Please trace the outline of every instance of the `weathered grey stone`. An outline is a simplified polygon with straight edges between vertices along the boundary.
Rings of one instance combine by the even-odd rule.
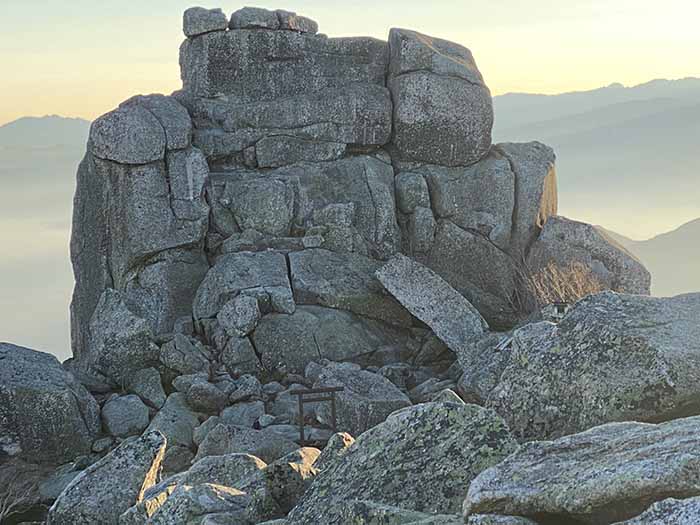
[[[164,158],[166,143],[165,131],[154,114],[143,106],[134,104],[120,107],[100,117],[92,123],[90,131],[90,143],[91,151],[96,157],[117,162],[121,164],[147,164]]]
[[[220,419],[219,416],[211,416],[204,422],[195,429],[193,435],[193,442],[195,446],[199,447],[206,437],[208,433],[220,423]]]
[[[270,136],[259,140],[255,146],[257,163],[259,168],[275,168],[303,161],[318,162],[332,161],[341,158],[346,150],[346,144],[339,142],[312,141],[300,138],[285,136]]]
[[[260,431],[247,428],[219,424],[209,432],[199,448],[195,460],[198,461],[204,457],[238,453],[248,454],[258,457],[268,464],[297,449],[298,445],[278,434],[265,429]]]
[[[293,315],[273,314],[264,317],[251,337],[260,356],[265,369],[270,370],[283,369],[289,372],[301,374],[309,362],[316,361],[322,358],[338,361],[370,356],[383,348],[393,346],[404,347],[409,345],[410,334],[405,330],[375,321],[357,316],[349,312],[316,306],[298,306]]]
[[[186,394],[186,398],[188,405],[197,411],[208,413],[217,413],[227,404],[228,396],[214,384],[207,382],[195,382],[188,390]]]
[[[313,249],[289,254],[290,273],[296,304],[309,304],[347,310],[356,314],[393,324],[398,324],[408,326],[412,325],[412,316],[395,299],[386,293],[374,274],[381,267],[382,263],[357,254],[338,254],[324,249]]]
[[[377,272],[377,278],[390,293],[414,315],[428,325],[443,342],[458,355],[473,341],[481,336],[488,326],[477,310],[462,296],[440,277],[427,267],[402,255],[397,255]]]
[[[141,106],[151,112],[161,125],[165,133],[166,141],[166,148],[169,150],[177,150],[186,148],[191,144],[192,130],[192,122],[186,109],[173,97],[160,94],[153,94],[149,95],[140,95],[130,98],[119,106],[122,107],[128,107],[134,105]]]
[[[208,223],[208,207],[200,194],[191,202],[171,193],[170,178],[178,189],[182,171],[173,163],[173,173],[168,173],[166,162],[159,161],[144,165],[124,165],[99,159],[88,153],[79,170],[75,201],[71,248],[76,284],[71,308],[74,356],[81,362],[88,360],[89,322],[105,288],[112,288],[123,294],[124,301],[135,314],[146,319],[155,333],[169,332],[177,318],[191,315],[191,304],[194,293],[208,266],[201,247]],[[200,214],[179,218],[175,211],[185,205]],[[177,155],[189,158],[188,149],[167,156]],[[142,106],[131,104],[128,110],[139,109],[148,113]]]
[[[682,525],[694,525],[700,521],[700,497],[693,497],[695,498],[681,499],[668,498],[655,503],[644,512],[636,517],[617,524],[615,525],[663,525],[667,524]]]
[[[328,470],[329,471],[333,469],[337,463],[354,443],[355,439],[348,433],[341,432],[339,433],[335,433],[328,441],[321,454],[315,462],[314,467],[320,471]]]
[[[177,391],[181,393],[186,394],[193,385],[197,383],[207,383],[209,379],[209,374],[202,372],[191,374],[187,374],[176,377],[172,382],[172,387]]]
[[[160,362],[167,370],[171,371],[176,375],[186,375],[202,373],[208,376],[210,369],[210,363],[208,357],[200,343],[181,334],[177,334],[172,340],[161,347],[159,356]]]
[[[179,483],[194,485],[204,483],[211,483],[233,487],[240,488],[253,478],[262,479],[263,473],[267,465],[264,461],[252,455],[241,453],[233,453],[224,455],[206,457],[196,462],[180,479]]]
[[[242,192],[251,184],[263,189],[282,184],[285,190],[279,189],[280,194],[293,196],[292,200],[284,200],[284,206],[276,204],[278,200],[262,202],[245,216],[261,219],[274,212],[268,208],[293,209],[292,222],[297,228],[323,235],[326,243],[330,243],[333,235],[343,233],[346,238],[344,243],[335,242],[334,245],[343,244],[347,247],[344,251],[356,251],[381,260],[400,250],[400,234],[395,213],[394,192],[394,173],[390,164],[376,158],[367,156],[352,156],[332,162],[322,163],[301,163],[273,170],[264,174],[246,170],[238,170],[211,174],[207,200],[212,204],[212,228],[226,237],[239,232],[237,216],[242,216],[237,203]],[[353,205],[354,211],[351,226],[327,228],[322,232],[312,230],[318,225],[315,219],[329,205]],[[285,212],[283,221],[269,222],[285,232],[288,226]],[[251,196],[258,194],[258,189]]]
[[[479,231],[501,248],[508,249],[510,245],[516,194],[516,177],[507,158],[494,149],[488,155],[474,165],[464,168],[451,168],[436,166],[425,166],[419,169],[427,180],[432,201],[432,206],[437,218],[449,220],[462,229],[471,229]]]
[[[408,219],[408,225],[409,245],[410,253],[417,254],[424,254],[429,252],[433,244],[437,225],[431,209],[423,207],[417,207],[414,212]]]
[[[305,33],[316,34],[318,31],[318,23],[308,18],[289,11],[281,10],[277,10],[275,11],[278,16],[280,24],[280,29],[295,31]]]
[[[538,239],[533,245],[528,258],[528,264],[534,273],[550,264],[554,264],[564,270],[576,263],[581,264],[590,269],[593,275],[602,287],[625,293],[650,295],[651,276],[644,266],[624,248],[600,230],[591,225],[575,221],[559,216],[553,216],[548,219]]]
[[[209,207],[204,198],[204,188],[209,176],[209,168],[203,153],[198,149],[194,147],[167,153],[166,159],[168,170],[171,199],[170,205],[174,214],[178,219],[195,221],[208,214]]]
[[[556,156],[551,148],[538,142],[527,143],[507,143],[499,144],[495,147],[508,161],[515,178],[515,207],[513,219],[512,244],[511,250],[517,256],[524,255],[535,240],[549,217],[557,214],[558,205],[557,184],[555,165]]]
[[[475,513],[516,515],[560,523],[572,522],[594,524],[609,523],[633,517],[644,511],[652,502],[671,497],[685,497],[698,495],[698,463],[700,459],[695,443],[700,424],[700,418],[694,417],[656,425],[640,423],[611,423],[553,441],[534,442],[523,446],[499,464],[483,472],[471,483],[464,505],[465,516]]]
[[[199,426],[199,420],[197,416],[186,403],[184,394],[177,392],[169,395],[164,406],[155,416],[148,427],[147,432],[157,431],[166,437],[169,449],[178,446],[188,449],[193,448],[193,433],[195,428]]]
[[[272,101],[252,101],[242,104],[226,99],[197,99],[190,104],[194,120],[207,125],[195,132],[194,142],[213,162],[232,157],[250,167],[268,167],[289,165],[299,161],[329,161],[341,157],[345,151],[345,145],[381,146],[389,141],[391,133],[391,115],[392,107],[390,93],[383,85],[361,83],[306,92]]]
[[[79,455],[89,453],[91,445],[99,430],[99,406],[85,388],[75,380],[73,376],[62,368],[57,359],[52,355],[5,343],[0,343],[0,464],[4,459],[16,457],[39,463],[61,464],[72,460]]]
[[[267,486],[272,497],[279,507],[280,515],[285,515],[293,508],[317,475],[318,471],[315,467],[315,463],[319,457],[320,453],[318,449],[310,447],[303,447],[279,459],[267,466],[264,473]]]
[[[225,31],[228,25],[228,21],[226,16],[221,9],[208,9],[200,7],[193,7],[186,10],[183,15],[183,32],[188,37],[192,37],[214,31]]]
[[[209,97],[224,94],[243,103],[274,99],[309,93],[330,87],[337,87],[357,82],[375,84],[383,86],[388,56],[386,43],[370,38],[347,38],[325,39],[288,31],[271,31],[240,30],[224,32],[214,32],[183,42],[180,54],[181,73],[184,91],[194,96]],[[226,72],[233,70],[238,71],[234,78]]]
[[[254,296],[246,295],[239,295],[229,301],[222,307],[217,316],[217,319],[222,327],[230,337],[243,337],[251,333],[255,328],[261,317],[258,301]]]
[[[182,484],[173,492],[159,509],[147,521],[147,525],[174,525],[186,523],[203,523],[206,516],[224,512],[232,519],[232,523],[251,523],[249,508],[253,503],[250,495],[238,489],[209,483],[203,483],[194,486]]]
[[[135,395],[129,395],[125,396],[120,396],[109,399],[102,408],[101,415],[104,426],[107,432],[113,436],[118,437],[127,437],[133,435],[139,435],[149,425],[149,411],[147,406]]]
[[[382,376],[341,364],[329,363],[320,373],[318,378],[314,383],[314,388],[343,386],[344,390],[336,394],[337,428],[356,436],[384,421],[392,412],[411,405],[411,400],[392,383]],[[315,414],[318,420],[328,425],[332,424],[331,417],[331,408],[327,402],[316,407]]]
[[[171,333],[175,320],[185,315],[191,316],[191,303],[198,287],[209,268],[206,257],[200,250],[174,249],[161,252],[151,258],[138,272],[138,279],[124,282],[124,300],[135,314],[147,320],[154,334],[164,334]]]
[[[490,514],[479,515],[481,514],[470,515],[466,522],[467,525],[538,525],[538,523],[530,519],[516,516],[507,516]]]
[[[367,500],[358,499],[350,501],[343,501],[326,510],[323,516],[323,524],[340,524],[359,523],[371,525],[388,524],[433,525],[463,525],[461,516],[420,512]],[[308,524],[313,523],[310,521],[302,521],[293,523]]]
[[[64,490],[49,511],[47,523],[51,525],[91,525],[97,523],[118,524],[120,515],[133,505],[139,502],[145,490],[156,483],[167,441],[159,432],[150,432],[141,437],[129,439],[109,454],[79,474]]]
[[[278,29],[280,25],[278,16],[276,12],[261,8],[253,7],[245,7],[236,11],[232,14],[229,26],[230,29],[268,29],[273,30]]]
[[[405,214],[410,214],[414,212],[417,207],[430,207],[430,196],[428,186],[425,179],[421,174],[404,171],[398,174],[396,178],[396,187],[397,205],[401,212]]]
[[[512,259],[499,248],[493,245],[479,234],[467,232],[448,220],[440,219],[438,223],[433,244],[426,262],[427,266],[444,279],[476,308],[494,330],[509,330],[519,322],[518,312],[512,301],[517,281],[516,276],[517,272]]]
[[[481,159],[491,148],[491,131],[493,123],[493,109],[490,93],[469,50],[456,44],[403,29],[392,29],[389,36],[390,59],[388,84],[392,92],[394,103],[394,131],[393,142],[403,160],[419,161],[448,166],[469,165]]]
[[[691,294],[670,298],[654,298],[605,292],[580,300],[558,325],[546,322],[528,325],[515,332],[510,360],[488,401],[508,422],[514,434],[523,439],[539,439],[556,437],[584,430],[606,422],[630,420],[641,421],[660,421],[700,413],[697,378],[700,371],[700,294]]]
[[[157,363],[158,357],[158,348],[152,341],[153,335],[147,322],[133,313],[124,302],[120,293],[112,289],[108,289],[103,292],[90,321],[90,336],[86,363],[88,368],[104,375],[118,384],[126,385],[134,373]]]
[[[253,401],[249,402],[240,402],[226,408],[221,412],[220,421],[223,424],[248,428],[252,428],[254,423],[265,413],[265,404],[261,401]]]
[[[519,342],[513,343],[513,338],[507,334],[497,333],[486,334],[482,339],[474,343],[465,351],[458,356],[460,367],[463,372],[459,379],[457,387],[462,397],[471,403],[482,405],[486,403],[492,390],[498,385],[503,372],[510,362],[513,344],[518,345],[521,337],[532,333],[529,328],[521,331],[516,331],[514,336]],[[547,326],[539,325],[546,330]]]
[[[307,388],[303,385],[299,384],[291,384],[288,389],[277,393],[274,401],[270,406],[269,410],[270,414],[274,415],[279,422],[285,422],[294,424],[298,424],[299,420],[299,413],[298,396],[290,393],[292,391]],[[305,414],[310,415],[314,413],[316,403],[305,404]],[[298,429],[294,439],[299,437]]]
[[[293,313],[288,311],[289,307],[293,305],[292,294],[288,277],[287,265],[284,255],[272,252],[250,253],[229,253],[222,256],[207,274],[196,295],[193,309],[195,318],[202,319],[215,316],[232,296],[253,289],[261,289],[272,295],[281,295],[292,303],[287,307],[286,313]],[[285,301],[277,301],[278,306]]]
[[[516,445],[503,421],[492,411],[472,405],[461,405],[450,403],[428,403],[397,411],[384,422],[360,436],[331,470],[325,470],[315,481],[287,518],[293,523],[318,523],[323,511],[354,500],[362,499],[422,512],[458,513],[470,482],[483,470],[498,463],[515,449]],[[341,520],[327,522],[324,516],[323,523],[347,523]]]
[[[230,373],[237,371],[241,373],[256,373],[260,371],[262,366],[252,345],[248,337],[241,338],[231,337],[222,351],[220,357],[222,362]]]
[[[235,389],[230,393],[229,398],[230,402],[234,403],[250,399],[261,399],[263,393],[261,384],[257,377],[250,375],[244,375],[237,379],[234,385]]]
[[[158,409],[162,407],[166,400],[166,396],[163,388],[160,373],[154,368],[145,368],[134,373],[129,382],[128,391],[138,396],[147,404]]]

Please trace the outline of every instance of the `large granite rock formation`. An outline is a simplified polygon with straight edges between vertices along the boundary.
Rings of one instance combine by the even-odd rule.
[[[373,38],[329,38],[318,33],[317,23],[294,13],[243,7],[227,19],[222,11],[191,8],[182,19],[186,38],[179,51],[183,88],[171,96],[135,96],[93,123],[86,156],[78,173],[72,246],[76,284],[72,306],[73,350],[77,362],[117,383],[123,380],[114,365],[156,366],[148,339],[158,340],[194,317],[193,335],[213,348],[231,370],[302,370],[315,357],[358,361],[366,354],[397,343],[411,349],[422,344],[412,328],[424,326],[384,290],[373,275],[383,262],[402,252],[437,273],[495,329],[509,329],[523,318],[519,301],[525,257],[534,269],[553,260],[564,264],[576,259],[605,274],[605,285],[627,291],[648,292],[648,279],[619,247],[566,226],[563,239],[556,218],[552,234],[540,233],[557,210],[554,151],[540,143],[491,145],[493,113],[489,90],[468,48],[404,29],[392,29],[387,43]],[[120,342],[98,335],[118,331],[128,310],[143,339]],[[341,339],[327,348],[318,336],[319,320],[331,319]],[[116,301],[105,313],[104,294]]]

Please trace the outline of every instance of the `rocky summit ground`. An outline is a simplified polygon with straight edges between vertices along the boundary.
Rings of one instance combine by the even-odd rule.
[[[73,357],[63,363],[40,351],[0,343],[0,523],[43,522],[53,525],[445,524],[500,525],[700,523],[700,293],[668,298],[649,298],[650,276],[641,263],[595,227],[558,216],[554,150],[540,143],[492,144],[493,109],[490,92],[468,48],[404,29],[392,29],[386,42],[370,38],[330,38],[318,32],[317,22],[291,12],[246,7],[231,14],[197,7],[185,11],[180,61],[183,88],[171,95],[136,95],[94,122],[77,178],[71,251],[76,283],[71,309]],[[299,391],[335,389],[333,405],[322,392],[300,407]]]

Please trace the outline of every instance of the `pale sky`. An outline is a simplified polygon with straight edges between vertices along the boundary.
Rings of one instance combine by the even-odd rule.
[[[390,27],[406,27],[461,43],[473,50],[478,64],[494,94],[516,91],[549,93],[596,88],[616,81],[630,86],[655,78],[678,78],[700,75],[700,2],[693,0],[488,0],[450,1],[444,0],[273,0],[266,2],[199,1],[200,6],[223,8],[228,14],[244,5],[291,9],[318,20],[321,31],[331,36],[368,35],[385,39]],[[170,92],[179,87],[178,47],[183,38],[181,31],[181,12],[198,1],[174,0],[107,1],[83,0],[0,0],[0,124],[28,115],[58,114],[93,119],[135,93]]]

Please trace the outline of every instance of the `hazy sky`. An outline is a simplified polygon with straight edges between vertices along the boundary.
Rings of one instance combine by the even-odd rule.
[[[268,2],[198,2],[206,7],[221,7],[228,13],[246,4],[294,10],[319,20],[321,31],[333,36],[365,34],[385,39],[390,27],[407,27],[459,42],[471,48],[494,94],[515,91],[551,93],[599,87],[615,81],[630,85],[661,77],[674,78],[700,75],[700,40],[697,24],[700,19],[700,2],[693,0],[478,0],[463,1],[429,0],[272,0]],[[97,2],[93,0],[0,0],[0,124],[25,115],[61,114],[92,119],[137,92],[170,92],[180,86],[177,49],[183,38],[181,31],[181,12],[197,0],[154,0]]]

